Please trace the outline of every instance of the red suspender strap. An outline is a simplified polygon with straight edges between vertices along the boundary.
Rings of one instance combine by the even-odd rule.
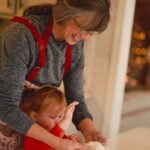
[[[44,33],[44,38],[42,38],[42,37],[35,26],[34,26],[26,19],[22,17],[15,16],[12,20],[13,21],[22,23],[27,27],[28,27],[34,36],[37,41],[39,48],[39,52],[38,59],[36,63],[36,65],[31,71],[27,77],[26,79],[29,81],[32,81],[36,76],[40,70],[41,67],[45,67],[44,66],[46,62],[46,59],[45,52],[48,40],[49,36],[50,37],[52,22],[51,24],[49,20],[49,22]]]
[[[41,67],[45,67],[44,66],[46,63],[46,55],[45,53],[48,41],[49,40],[52,28],[52,22],[54,21],[50,20],[48,23],[46,27],[44,32],[44,36],[42,37],[35,26],[34,26],[26,19],[22,17],[14,16],[16,17],[13,17],[12,21],[19,22],[23,24],[30,29],[30,30],[34,36],[38,43],[39,47],[39,52],[38,59],[36,63],[36,65],[31,71],[27,77],[26,79],[29,81],[31,81],[35,78],[39,71],[40,71]],[[65,76],[71,64],[71,52],[72,54],[71,50],[72,48],[68,43],[67,45],[66,56],[65,60],[64,73],[63,77]]]

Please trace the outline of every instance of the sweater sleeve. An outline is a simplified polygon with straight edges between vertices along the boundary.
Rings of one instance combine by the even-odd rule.
[[[73,122],[77,128],[78,130],[78,126],[80,122],[81,121],[86,118],[88,118],[92,119],[92,115],[89,112],[86,104],[85,103],[84,95],[83,84],[83,78],[84,60],[83,45],[81,46],[79,46],[78,49],[75,49],[77,54],[77,52],[81,52],[80,53],[78,57],[78,61],[75,65],[66,75],[64,79],[64,83],[65,93],[68,103],[70,103],[76,100],[77,101],[79,101],[79,105],[77,105],[77,106],[74,113],[73,118]]]
[[[58,137],[66,139],[70,139],[70,137],[66,135],[64,131],[59,125],[60,124],[56,124],[49,132]]]
[[[21,99],[21,95],[23,88],[23,83],[25,79],[27,72],[27,67],[29,63],[29,46],[30,48],[29,42],[31,38],[28,37],[29,31],[19,24],[14,24],[6,30],[1,36],[0,34],[0,51],[1,55],[0,62],[0,120],[1,120],[9,125],[14,129],[24,134],[26,134],[28,130],[34,122],[24,113],[20,110],[19,105]]]
[[[54,135],[58,137],[63,137],[65,134],[63,129],[61,128],[60,127],[57,123],[50,131],[50,133],[52,133]]]
[[[54,150],[52,147],[45,143],[35,139],[28,136],[25,136],[23,146],[23,150]]]

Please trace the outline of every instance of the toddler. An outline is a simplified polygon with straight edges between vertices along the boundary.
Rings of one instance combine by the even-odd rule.
[[[38,89],[26,89],[23,94],[21,104],[20,102],[20,107],[22,110],[24,112],[35,121],[46,129],[53,134],[62,138],[66,138],[79,142],[80,138],[76,135],[74,135],[66,136],[64,132],[68,127],[72,119],[73,113],[76,105],[78,105],[78,102],[76,101],[72,103],[66,107],[67,103],[64,95],[61,91],[56,88],[48,86],[45,86]],[[26,136],[24,140],[24,150],[52,150],[52,148],[48,145],[42,142],[27,136]]]

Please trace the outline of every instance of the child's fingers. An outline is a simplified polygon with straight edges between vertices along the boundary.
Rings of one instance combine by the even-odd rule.
[[[72,103],[68,105],[67,110],[74,111],[76,105],[80,104],[79,103],[78,101],[76,101],[72,102]]]
[[[82,141],[81,140],[79,136],[75,134],[71,134],[69,137],[71,138],[71,140],[78,142]]]
[[[71,103],[67,106],[70,107],[74,107],[80,103],[77,101],[75,101]]]

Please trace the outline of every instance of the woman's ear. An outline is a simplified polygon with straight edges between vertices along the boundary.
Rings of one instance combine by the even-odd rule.
[[[35,121],[37,121],[37,117],[38,113],[34,111],[31,111],[29,114],[29,115],[31,118],[32,119]]]

